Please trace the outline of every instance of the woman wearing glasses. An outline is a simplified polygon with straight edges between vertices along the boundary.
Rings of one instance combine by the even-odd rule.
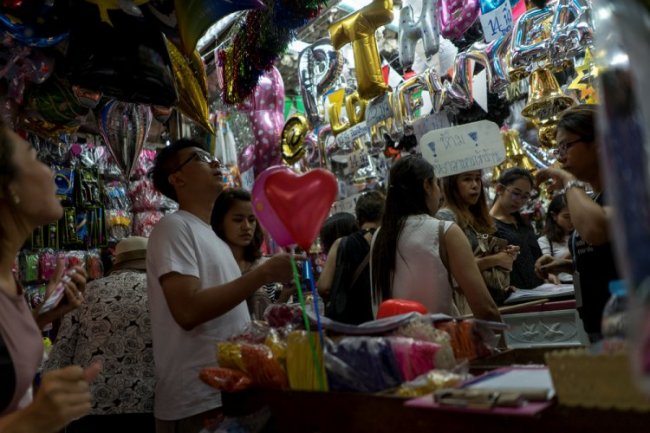
[[[496,236],[507,240],[510,245],[519,246],[519,254],[514,262],[510,275],[510,285],[520,289],[532,289],[544,283],[542,279],[538,277],[535,271],[535,262],[542,255],[541,250],[537,242],[537,237],[531,225],[522,218],[519,211],[530,199],[533,186],[533,178],[529,171],[521,168],[517,167],[504,171],[499,178],[496,187],[496,197],[489,214],[495,219],[497,229]]]
[[[585,104],[573,107],[563,112],[560,118],[556,137],[558,144],[556,154],[562,168],[551,168],[540,171],[537,175],[537,181],[542,182],[551,179],[555,188],[565,190],[565,196],[575,230],[569,241],[569,249],[573,257],[573,264],[575,269],[574,280],[578,309],[591,342],[601,339],[600,327],[603,308],[609,297],[608,282],[619,278],[611,248],[608,227],[610,208],[605,205],[606,201],[602,187],[598,154],[599,146],[595,128],[595,122],[598,106]],[[560,261],[544,258],[537,263],[536,268],[543,275],[569,270]],[[587,183],[591,186],[592,194],[585,192]]]

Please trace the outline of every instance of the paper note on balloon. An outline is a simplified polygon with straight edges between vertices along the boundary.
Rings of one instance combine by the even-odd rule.
[[[332,206],[331,210],[331,214],[344,212],[349,213],[354,215],[355,211],[356,203],[359,198],[362,194],[355,194],[351,196],[341,200],[335,201]]]
[[[445,111],[437,113],[430,114],[417,118],[413,125],[415,136],[419,143],[423,136],[427,133],[431,131],[450,127],[451,126],[446,112]]]
[[[494,167],[505,160],[505,147],[497,124],[490,121],[484,120],[478,122],[447,128],[430,131],[423,136],[420,142],[420,149],[424,158],[434,166],[434,172],[437,177],[444,177],[468,171]]]
[[[372,127],[378,123],[393,116],[393,111],[390,103],[389,94],[385,93],[369,102],[366,108],[365,117],[365,122],[368,127]]]
[[[346,130],[340,133],[336,138],[337,143],[340,145],[350,145],[353,141],[362,137],[370,133],[366,122],[364,121],[353,126]]]
[[[485,41],[488,43],[497,38],[512,31],[513,25],[512,11],[509,0],[505,0],[500,6],[480,16],[480,20],[484,35]]]

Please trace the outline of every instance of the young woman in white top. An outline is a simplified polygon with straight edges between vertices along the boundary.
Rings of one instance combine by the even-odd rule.
[[[462,230],[454,223],[441,221],[433,218],[439,207],[441,193],[435,177],[432,165],[418,156],[406,156],[397,161],[391,169],[384,213],[380,228],[376,233],[371,250],[371,267],[373,299],[373,308],[375,312],[381,300],[393,298],[412,300],[422,303],[430,313],[452,314],[452,288],[449,282],[448,272],[440,257],[440,241],[447,251],[450,270],[476,318],[490,320],[500,320],[499,312],[486,287],[475,261],[468,241]],[[444,235],[439,239],[439,230],[442,223]]]
[[[568,244],[569,237],[574,228],[564,194],[558,194],[553,198],[548,206],[543,234],[538,240],[539,245],[543,254],[565,262],[568,266],[572,265],[572,259]],[[573,281],[572,273],[562,272],[558,274],[548,274],[547,278],[554,283],[569,283]]]

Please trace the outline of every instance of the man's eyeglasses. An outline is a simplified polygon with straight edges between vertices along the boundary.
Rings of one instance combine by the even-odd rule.
[[[172,171],[175,172],[174,173],[181,170],[185,165],[194,160],[208,164],[216,164],[218,168],[222,167],[221,162],[217,159],[212,157],[209,153],[205,152],[195,152]]]
[[[564,143],[558,143],[558,144],[557,148],[553,152],[556,157],[560,157],[560,158],[566,155],[567,151],[573,146],[578,143],[583,141],[583,137],[578,139]]]
[[[509,192],[513,199],[521,201],[526,201],[526,202],[530,201],[531,197],[531,194],[527,193],[525,193],[517,189],[511,189],[505,188]]]

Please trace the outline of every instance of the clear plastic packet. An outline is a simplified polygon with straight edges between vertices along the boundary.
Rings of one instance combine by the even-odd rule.
[[[391,346],[389,339],[381,337],[345,337],[335,343],[328,344],[325,355],[327,372],[330,389],[336,391],[376,392],[396,387],[403,382],[400,366]]]
[[[396,391],[396,395],[403,397],[416,397],[432,393],[440,389],[453,388],[465,381],[471,379],[472,376],[468,374],[457,373],[450,371],[436,369],[417,377],[411,381],[403,383]]]
[[[471,319],[465,320],[454,320],[441,322],[437,322],[433,325],[438,329],[449,333],[452,348],[457,361],[466,360],[472,360],[490,355],[495,352],[499,337],[489,325],[489,322],[485,322]]]
[[[244,344],[241,345],[240,351],[242,360],[247,372],[251,377],[256,385],[266,389],[287,389],[289,385],[287,374],[281,366],[277,359],[274,358],[273,353],[270,348],[262,344]]]
[[[438,365],[445,362],[444,354],[440,360],[438,355],[443,347],[435,343],[403,337],[388,337],[392,349],[400,369],[403,380],[408,381],[412,380],[421,375],[436,368],[445,368],[449,366]]]

